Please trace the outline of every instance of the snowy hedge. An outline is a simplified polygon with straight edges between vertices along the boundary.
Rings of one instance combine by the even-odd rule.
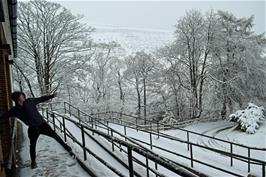
[[[241,129],[247,133],[252,134],[254,134],[259,127],[259,125],[265,121],[265,111],[263,107],[262,106],[260,107],[252,103],[248,103],[248,107],[247,108],[243,110],[239,110],[229,116],[229,120],[234,122],[238,122]]]

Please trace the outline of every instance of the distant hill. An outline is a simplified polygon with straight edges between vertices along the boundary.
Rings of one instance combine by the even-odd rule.
[[[174,38],[173,32],[169,31],[159,30],[147,29],[127,28],[123,27],[107,26],[92,26],[96,28],[96,30],[92,35],[93,40],[97,42],[106,42],[115,41],[121,45],[126,51],[126,52],[130,54],[130,53],[142,50],[149,52],[161,47],[172,41],[173,41],[173,36]]]

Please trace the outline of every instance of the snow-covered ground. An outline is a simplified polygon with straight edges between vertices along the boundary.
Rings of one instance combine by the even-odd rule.
[[[18,177],[85,177],[89,176],[80,166],[75,159],[72,158],[64,149],[64,148],[53,139],[47,136],[41,135],[38,140],[36,149],[37,155],[36,159],[38,167],[34,169],[31,169],[30,165],[29,144],[29,140],[27,136],[27,127],[23,124],[23,135],[24,140],[19,153],[21,158],[22,164],[18,164]]]
[[[93,26],[97,29],[96,30],[92,35],[93,40],[97,42],[104,42],[108,43],[109,42],[114,41],[120,44],[122,48],[124,48],[127,54],[138,51],[143,50],[150,52],[159,48],[160,48],[169,43],[173,40],[173,32],[169,31],[158,30],[144,29],[135,29],[122,27],[112,26],[103,25],[99,25],[97,26]]]

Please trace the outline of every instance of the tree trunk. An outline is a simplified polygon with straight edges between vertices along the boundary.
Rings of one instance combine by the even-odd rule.
[[[146,98],[147,100],[146,93],[146,80],[144,77],[143,79],[144,93],[144,116],[145,122],[144,123],[146,124],[147,115],[146,104]]]
[[[140,93],[138,80],[136,77],[136,87],[138,102],[138,116],[140,119],[141,115],[141,94]]]

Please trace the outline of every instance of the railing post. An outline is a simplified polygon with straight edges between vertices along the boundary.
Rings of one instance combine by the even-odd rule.
[[[146,155],[146,167],[147,177],[149,177],[149,161]]]
[[[190,144],[190,150],[191,164],[192,169],[193,167],[193,153],[192,144]]]
[[[49,118],[48,115],[49,117],[48,109],[47,107],[46,111],[47,123]]]
[[[266,173],[265,169],[266,163],[263,163],[262,166],[262,177],[265,177]]]
[[[187,144],[188,142],[187,146],[188,152],[189,150],[189,132],[187,130]]]
[[[122,146],[120,141],[119,144],[120,149],[119,147],[121,153],[122,151]]]
[[[250,148],[248,146],[248,172],[250,172]]]
[[[232,156],[233,152],[233,145],[234,144],[230,143],[230,161],[231,159],[230,165],[233,166],[233,154]]]
[[[152,150],[152,133],[150,131],[150,147]]]
[[[92,122],[91,126],[92,124],[92,129],[94,129],[94,123],[93,125],[94,118],[91,117],[91,124]],[[92,135],[94,135],[94,131],[92,131]]]
[[[55,120],[55,116],[53,112],[52,114],[52,119],[53,123],[54,131],[56,131]]]
[[[126,130],[126,126],[124,124],[124,135],[126,136],[127,135]]]
[[[156,161],[155,164],[155,169],[158,170],[158,165]],[[157,173],[156,176],[157,177],[158,177]]]
[[[68,104],[69,106],[69,114],[71,117],[71,108],[70,104]]]
[[[159,120],[157,120],[157,128],[158,140],[159,138]]]
[[[63,125],[64,139],[65,143],[67,140],[66,131],[65,122],[65,118],[63,116]]]
[[[66,115],[66,102],[64,102],[64,111]]]
[[[129,176],[132,177],[134,176],[133,171],[133,167],[132,152],[132,148],[129,146],[127,147],[128,151],[128,165],[129,169],[128,167],[129,171]]]
[[[112,151],[114,151],[114,143],[112,138]],[[111,128],[111,135],[113,138],[113,130]]]
[[[138,121],[137,123],[137,117],[135,117],[136,121],[136,129],[138,133],[138,123],[137,125]]]
[[[84,161],[88,160],[87,159],[86,150],[85,146],[86,148],[85,139],[84,133],[84,129],[83,125],[81,125],[81,129],[82,139],[82,144],[84,156]]]
[[[80,110],[78,108],[78,114],[79,124],[81,121],[80,114]]]

